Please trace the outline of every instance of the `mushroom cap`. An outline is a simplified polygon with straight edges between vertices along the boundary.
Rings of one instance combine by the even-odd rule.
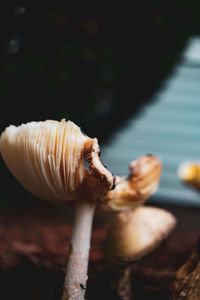
[[[176,225],[176,220],[174,216],[170,213],[163,209],[159,208],[147,207],[142,206],[133,210],[125,211],[119,213],[114,216],[111,222],[109,227],[108,232],[105,243],[105,258],[108,263],[113,266],[126,263],[131,262],[140,258],[146,255],[159,246],[161,242],[165,239]]]
[[[151,195],[156,192],[159,184],[162,170],[162,165],[160,159],[154,155],[148,154],[148,155],[141,157],[136,160],[131,162],[129,167],[130,171],[128,178],[124,178],[116,177],[117,184],[114,190],[108,191],[105,196],[102,200],[102,209],[109,211],[120,211],[134,208],[143,204],[147,199]]]
[[[0,142],[0,148],[1,154],[5,162],[12,173],[24,187],[39,198],[54,202],[60,200],[68,201],[78,198],[78,192],[82,184],[86,186],[92,181],[91,185],[94,191],[95,186],[101,186],[100,191],[104,192],[111,188],[114,180],[112,175],[102,164],[99,158],[99,148],[97,139],[92,139],[82,133],[79,127],[72,122],[63,120],[61,122],[49,120],[38,122],[30,122],[17,127],[12,125],[6,128],[1,135]],[[89,170],[84,167],[84,155],[90,163]],[[85,187],[85,194],[87,190]]]
[[[185,183],[194,188],[200,191],[200,161],[184,161],[180,166],[178,170],[178,175],[181,180]]]

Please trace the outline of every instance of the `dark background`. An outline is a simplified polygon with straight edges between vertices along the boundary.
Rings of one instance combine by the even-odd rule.
[[[77,1],[73,4],[66,1],[1,1],[0,6],[0,89],[1,109],[0,128],[1,132],[10,124],[19,125],[24,122],[51,119],[59,120],[63,118],[70,119],[76,123],[91,137],[97,136],[101,145],[111,138],[112,133],[124,125],[128,118],[135,115],[145,102],[150,101],[151,96],[159,87],[179,58],[189,37],[200,32],[200,2],[195,0],[189,1],[184,0],[170,1],[150,1],[136,0],[129,3],[87,2]],[[0,198],[0,207],[19,207],[27,205],[36,200],[17,183],[1,159],[0,164],[1,187]]]

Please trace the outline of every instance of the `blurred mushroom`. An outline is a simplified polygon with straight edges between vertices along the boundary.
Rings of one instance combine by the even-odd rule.
[[[105,243],[105,259],[110,268],[116,270],[116,275],[112,282],[112,289],[116,290],[118,295],[124,300],[127,299],[131,299],[131,280],[130,275],[131,267],[131,263],[147,255],[159,246],[164,239],[165,240],[176,224],[176,219],[172,214],[163,209],[150,207],[146,207],[142,206],[132,210],[121,212],[115,215],[112,220],[109,227]]]
[[[186,161],[181,164],[178,170],[178,175],[179,177],[182,181],[183,182],[189,186],[199,191],[200,193],[200,162],[190,161]]]
[[[92,139],[82,133],[79,127],[72,122],[63,120],[60,122],[48,120],[41,122],[30,122],[17,127],[12,125],[5,129],[0,138],[0,150],[3,158],[9,169],[24,187],[39,198],[57,203],[70,203],[75,205],[75,216],[72,234],[62,299],[73,299],[80,300],[84,299],[86,287],[91,230],[94,212],[97,206],[110,211],[126,209],[137,206],[145,201],[152,192],[154,192],[159,182],[161,171],[161,162],[157,157],[149,155],[136,161],[131,164],[131,173],[128,179],[115,178],[102,164],[99,157],[100,153],[98,142],[96,138]],[[90,165],[87,170],[84,165],[84,157]],[[119,188],[115,191],[116,181],[118,184]]]
[[[101,207],[105,210],[110,211],[120,211],[137,207],[137,206],[142,205],[149,196],[156,192],[158,187],[162,170],[162,166],[160,160],[154,155],[149,154],[136,160],[131,162],[129,167],[130,173],[127,179],[123,177],[116,177],[117,184],[115,188],[107,193],[103,199]]]

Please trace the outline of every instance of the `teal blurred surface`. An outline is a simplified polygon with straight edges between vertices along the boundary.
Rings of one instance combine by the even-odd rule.
[[[200,37],[196,36],[189,39],[188,43],[182,54],[181,60],[174,66],[172,73],[165,81],[159,91],[155,94],[150,102],[144,106],[138,115],[130,120],[123,129],[116,133],[108,144],[103,147],[102,152],[102,158],[104,162],[114,174],[123,175],[128,174],[128,166],[131,161],[148,153],[154,154],[160,157],[163,165],[163,171],[159,188],[155,194],[149,200],[149,202],[156,203],[182,205],[200,207],[200,194],[189,188],[181,183],[177,175],[177,170],[180,164],[186,160],[200,160]]]

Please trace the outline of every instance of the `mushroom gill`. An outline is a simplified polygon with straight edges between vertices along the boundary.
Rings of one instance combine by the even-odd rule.
[[[96,178],[101,177],[101,172],[106,179],[108,189],[113,183],[113,177],[102,164],[97,153],[94,158],[94,154],[90,155],[90,151],[97,152],[98,148],[97,139],[92,139],[82,133],[79,127],[70,121],[65,122],[62,118],[61,122],[50,120],[35,122],[30,122],[17,127],[12,125],[6,128],[2,134],[0,140],[0,148],[2,156],[8,167],[13,174],[24,187],[39,198],[51,201],[63,200],[67,201],[77,198],[77,192],[83,181],[84,177],[90,177],[89,174],[94,173]],[[86,170],[84,164],[84,155],[90,157],[91,165],[91,172]]]

